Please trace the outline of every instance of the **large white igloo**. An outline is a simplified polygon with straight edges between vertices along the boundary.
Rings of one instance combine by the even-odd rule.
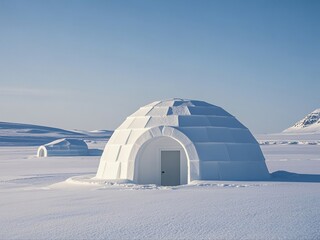
[[[265,160],[258,143],[248,129],[233,116],[220,107],[201,101],[175,98],[162,101],[157,101],[143,107],[128,117],[115,131],[105,147],[95,179],[104,179],[108,180],[121,179],[127,179],[139,184],[176,185],[189,183],[194,180],[264,180],[270,177]]]

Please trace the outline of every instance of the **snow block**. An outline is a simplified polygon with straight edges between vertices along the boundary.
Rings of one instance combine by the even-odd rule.
[[[242,128],[246,129],[246,127],[242,124],[235,118],[231,116],[232,117],[228,116],[207,116],[208,121],[209,121],[211,126],[215,127],[219,127],[236,128]]]
[[[187,116],[183,115],[178,117],[179,123],[179,127],[195,127],[208,126],[211,124],[206,116]]]
[[[135,119],[134,117],[129,117],[117,128],[118,130],[125,129],[129,128],[132,123]]]
[[[118,162],[107,162],[106,165],[106,170],[105,174],[107,177],[107,179],[119,179],[120,167],[120,163]]]
[[[207,128],[203,127],[183,127],[179,128],[179,132],[180,131],[186,135],[192,142],[209,142],[209,140]]]
[[[178,126],[178,117],[173,115],[165,117],[161,116],[158,116],[152,117],[148,123],[146,125],[147,128],[150,128],[160,126]]]
[[[264,158],[261,150],[260,147],[257,147],[257,144],[237,143],[228,144],[230,143],[226,144],[228,150],[229,158],[230,156],[230,161],[263,161],[264,163]]]
[[[169,108],[170,107],[153,107],[150,111],[145,114],[147,116],[166,116],[168,114]]]
[[[208,162],[202,161],[200,165],[201,172],[201,176],[200,176],[202,180],[220,180],[219,171],[219,162]]]
[[[235,143],[253,143],[253,144],[257,143],[257,142],[253,136],[248,129],[229,129],[229,131],[231,134],[232,138],[233,138]]]
[[[198,155],[202,162],[203,161],[230,161],[229,152],[228,154],[228,149],[225,143],[196,143],[195,145]]]
[[[194,107],[196,106],[188,106],[189,111],[191,115],[202,115],[206,116],[210,115],[217,116],[231,116],[231,115],[221,108],[217,107],[210,106],[204,107],[200,106]]]
[[[230,131],[229,128],[213,127],[209,127],[211,128],[207,128],[208,136],[209,143],[210,142],[234,142],[234,140],[233,136]]]
[[[134,144],[140,136],[141,137],[147,130],[145,129],[133,129],[131,132],[129,137],[127,141],[127,144]]]
[[[146,116],[153,108],[152,106],[148,107],[147,106],[142,108],[141,108],[136,111],[136,112],[131,115],[131,117],[135,117]]]
[[[108,158],[108,161],[114,162],[118,160],[117,159],[119,154],[120,148],[121,150],[121,145],[116,145],[110,144],[104,149],[103,154],[101,158],[101,161],[106,161]]]
[[[145,116],[143,117],[136,117],[132,122],[129,127],[129,129],[140,128],[145,128],[145,127],[148,122],[150,118],[149,116]]]

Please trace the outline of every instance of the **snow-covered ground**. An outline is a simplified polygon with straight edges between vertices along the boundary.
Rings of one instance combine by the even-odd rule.
[[[196,182],[188,186],[162,187],[151,185],[137,185],[130,183],[114,183],[103,184],[78,182],[76,176],[86,176],[96,174],[100,156],[35,158],[37,147],[0,147],[0,239],[166,239],[170,238],[205,239],[320,239],[320,145],[296,144],[261,145],[270,172],[281,171],[274,174],[272,182],[238,182],[216,181]],[[105,142],[93,141],[89,144],[90,148],[102,149]],[[258,140],[262,141],[274,138],[269,135],[260,135]],[[295,142],[303,139],[295,137]]]

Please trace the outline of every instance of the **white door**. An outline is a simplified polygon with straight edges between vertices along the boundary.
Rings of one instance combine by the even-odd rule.
[[[180,185],[180,151],[161,151],[161,185],[166,186],[171,186]]]

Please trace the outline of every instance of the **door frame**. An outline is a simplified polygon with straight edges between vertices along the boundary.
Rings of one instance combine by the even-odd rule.
[[[147,143],[155,138],[162,137],[167,137],[173,139],[179,143],[179,148],[183,149],[186,159],[185,163],[183,159],[183,165],[186,166],[186,172],[183,171],[183,175],[186,173],[186,179],[183,178],[183,184],[189,184],[191,181],[200,179],[199,173],[200,174],[199,168],[200,162],[197,150],[194,143],[190,140],[188,136],[186,135],[176,127],[168,126],[155,126],[157,127],[152,127],[140,134],[135,141],[131,147],[130,145],[129,161],[128,166],[124,167],[125,171],[122,175],[122,170],[120,175],[139,184],[139,175],[140,159],[142,154],[142,150]],[[155,159],[156,157],[157,162],[157,166],[161,160],[158,159],[160,155],[157,149]],[[155,178],[157,181],[156,185],[160,182],[160,175],[156,174]],[[160,146],[156,149],[162,148]]]

